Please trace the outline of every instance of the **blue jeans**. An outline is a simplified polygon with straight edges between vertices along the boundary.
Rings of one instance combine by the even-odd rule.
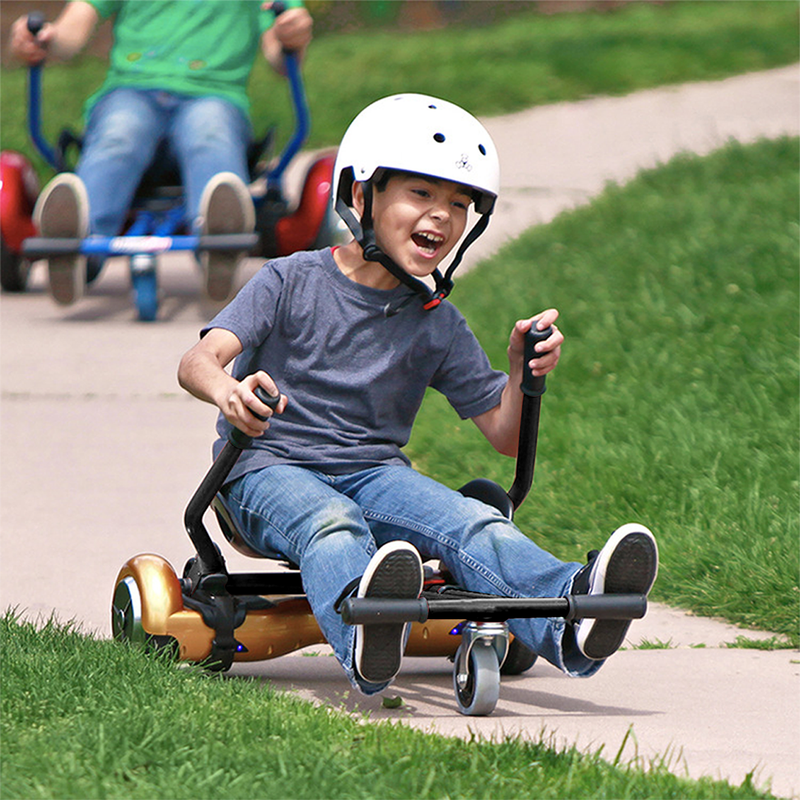
[[[346,625],[333,607],[348,583],[362,575],[376,548],[392,540],[406,540],[416,547],[424,559],[440,559],[450,571],[459,585],[469,590],[511,597],[536,596],[561,596],[568,593],[581,564],[562,562],[541,548],[491,506],[463,496],[406,466],[382,466],[346,475],[329,475],[295,466],[271,466],[245,475],[225,487],[226,496],[249,545],[266,555],[282,556],[299,565],[309,603],[322,631],[352,683],[367,695],[382,691],[386,685],[369,684],[353,674],[353,627]],[[567,644],[572,635],[563,619],[511,619],[510,629],[526,646],[572,676],[588,676],[597,671],[602,662],[588,660]]]
[[[220,97],[192,97],[176,95],[161,91],[118,88],[103,97],[92,110],[87,124],[81,156],[76,172],[86,186],[90,205],[90,233],[113,237],[121,231],[140,181],[157,154],[163,154],[179,171],[184,187],[187,220],[195,221],[203,188],[212,176],[219,172],[230,171],[249,182],[246,154],[251,135],[250,122],[238,107]]]

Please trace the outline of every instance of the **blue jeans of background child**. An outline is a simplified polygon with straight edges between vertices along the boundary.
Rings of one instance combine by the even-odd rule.
[[[161,142],[166,143],[168,158],[173,159],[183,181],[188,221],[196,218],[203,188],[212,176],[219,172],[231,171],[249,183],[246,155],[251,133],[249,120],[237,106],[219,97],[192,97],[171,94],[163,91],[119,88],[101,98],[91,111],[84,137],[84,144],[76,172],[86,186],[90,205],[90,233],[113,237],[120,232],[141,179],[155,157]]]
[[[328,475],[296,466],[272,466],[243,475],[224,490],[248,544],[260,552],[278,554],[299,565],[308,600],[322,631],[351,681],[367,695],[382,691],[387,684],[369,684],[353,675],[353,627],[344,624],[333,606],[349,582],[361,576],[376,548],[398,538],[412,543],[425,559],[441,559],[460,586],[469,590],[512,597],[533,596],[560,596],[568,593],[581,564],[562,562],[542,549],[491,506],[465,497],[406,466],[382,466],[346,475]],[[565,630],[564,619],[510,620],[510,631],[529,648],[569,674],[584,677],[596,672],[602,662],[589,660],[570,648],[566,659],[562,642]]]

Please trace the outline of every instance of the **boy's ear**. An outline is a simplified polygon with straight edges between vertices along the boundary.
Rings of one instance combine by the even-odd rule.
[[[352,188],[352,203],[353,207],[357,212],[360,217],[363,216],[364,206],[364,201],[363,184],[359,181],[354,181]]]

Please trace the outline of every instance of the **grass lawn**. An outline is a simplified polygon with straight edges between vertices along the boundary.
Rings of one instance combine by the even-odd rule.
[[[181,669],[161,659],[106,641],[87,639],[68,627],[52,623],[39,630],[7,613],[0,621],[0,647],[3,681],[0,765],[3,798],[55,798],[65,800],[96,798],[195,800],[207,798],[327,798],[399,798],[421,800],[428,798],[542,798],[651,798],[680,800],[771,797],[753,787],[748,779],[738,788],[717,780],[689,781],[670,774],[663,763],[635,766],[614,764],[615,754],[554,749],[546,739],[538,742],[462,740],[424,734],[402,725],[373,724],[275,692],[253,680],[208,678],[196,669]]]
[[[525,234],[476,271],[459,279],[454,296],[497,366],[504,367],[507,338],[514,320],[551,305],[560,308],[567,345],[545,396],[534,492],[516,517],[521,527],[560,557],[581,561],[619,523],[635,518],[653,527],[660,541],[663,568],[653,596],[674,605],[780,633],[798,645],[798,141],[791,139],[728,148],[705,158],[682,157],[621,187],[611,186],[594,202]],[[679,780],[661,763],[631,767],[616,762],[615,753],[557,751],[549,743],[464,741],[428,736],[401,726],[373,725],[272,692],[254,681],[213,679],[52,622],[39,631],[8,612],[0,625],[2,692],[2,798],[323,797],[766,798],[750,784]],[[311,145],[334,144],[353,115],[370,99],[396,91],[417,90],[445,96],[483,115],[536,104],[723,76],[798,60],[798,6],[792,2],[678,2],[661,5],[633,5],[608,14],[522,16],[479,30],[333,35],[317,39],[305,69],[314,122]],[[471,424],[460,424],[440,397],[430,394],[409,448],[417,466],[453,487],[481,474],[509,485],[512,464],[490,452]],[[82,99],[99,83],[103,69],[97,60],[86,59],[46,73],[48,131],[79,122]],[[23,70],[0,73],[1,145],[25,150]],[[287,129],[285,103],[269,110],[262,98],[284,91],[259,68],[252,79],[256,125],[276,116]]]
[[[350,121],[365,105],[382,96],[406,90],[438,95],[462,105],[479,116],[510,112],[540,104],[604,94],[620,94],[665,84],[712,79],[792,63],[800,58],[797,4],[783,0],[716,0],[709,2],[634,3],[606,13],[542,15],[534,10],[482,28],[448,28],[426,32],[404,32],[392,29],[322,35],[313,42],[304,70],[312,123],[309,146],[335,146]],[[44,68],[44,134],[52,143],[63,126],[82,129],[81,111],[85,98],[103,82],[105,62],[89,57]],[[30,155],[44,179],[51,172],[32,151],[26,133],[25,69],[0,69],[0,140],[4,149],[17,149]],[[292,128],[286,86],[261,60],[256,62],[250,85],[255,130],[260,133],[272,122],[278,125],[279,140],[287,138]]]

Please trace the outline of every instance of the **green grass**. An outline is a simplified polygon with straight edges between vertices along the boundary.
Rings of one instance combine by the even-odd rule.
[[[705,159],[681,158],[622,187],[611,187],[594,203],[529,232],[476,272],[459,280],[454,296],[498,366],[504,367],[507,336],[514,320],[551,305],[559,307],[568,344],[545,397],[534,493],[518,514],[519,524],[560,557],[580,560],[620,522],[636,518],[652,526],[661,543],[662,569],[654,596],[675,605],[783,634],[798,644],[798,301],[798,141],[785,140],[748,147],[732,146]],[[41,631],[7,613],[0,626],[2,663],[2,798],[358,797],[622,797],[688,798],[763,797],[747,780],[740,788],[719,782],[682,780],[668,773],[669,762],[630,767],[615,762],[615,753],[558,751],[548,742],[448,740],[385,724],[373,725],[306,704],[251,681],[211,678],[50,622]],[[378,95],[413,90],[443,95],[482,115],[510,111],[536,104],[729,75],[798,60],[798,7],[794,2],[679,3],[629,7],[607,14],[524,16],[479,30],[333,35],[316,40],[305,71],[314,121],[311,145],[334,144],[355,112]],[[434,394],[427,401],[409,449],[419,467],[453,486],[482,474],[509,485],[512,470]],[[82,100],[101,80],[103,64],[85,59],[46,73],[48,136],[65,124],[79,125]],[[29,151],[24,128],[23,71],[0,72],[0,139],[3,146]],[[259,67],[252,81],[257,128],[272,118],[288,129],[286,103],[268,112],[266,101],[284,90]]]
[[[748,778],[740,787],[708,779],[695,782],[673,776],[664,761],[643,765],[614,764],[615,753],[557,750],[546,740],[529,743],[516,739],[466,741],[423,734],[403,725],[373,724],[278,693],[253,680],[212,678],[133,649],[83,636],[73,628],[51,621],[38,629],[8,612],[0,621],[2,685],[2,798],[15,798],[124,798],[128,800],[227,798],[529,798],[709,798],[764,798],[772,796],[756,790]]]
[[[632,520],[650,525],[658,537],[662,564],[653,596],[673,605],[786,635],[798,644],[798,216],[798,140],[785,139],[746,147],[733,144],[705,158],[682,156],[622,187],[611,186],[590,205],[562,215],[549,225],[530,230],[457,284],[454,297],[498,368],[506,368],[507,337],[515,320],[552,305],[562,311],[559,324],[566,337],[563,355],[544,396],[536,477],[531,495],[516,517],[522,528],[561,558],[580,561],[620,523]],[[419,468],[455,487],[480,473],[510,486],[512,463],[494,456],[472,425],[460,423],[440,396],[430,392],[409,449]]]
[[[709,80],[795,62],[800,56],[797,3],[767,0],[732,2],[721,0],[713,2],[678,2],[662,4],[633,4],[608,12],[542,16],[534,10],[482,28],[451,27],[427,32],[407,32],[394,29],[330,34],[315,39],[304,70],[312,118],[311,147],[336,145],[350,120],[370,101],[395,92],[416,91],[440,96],[465,106],[477,115],[505,113],[544,103],[577,99],[599,94],[622,94],[639,89],[684,81]],[[106,68],[102,60],[88,57],[44,69],[44,133],[51,142],[65,124],[80,130],[82,102],[101,83]],[[0,138],[3,146],[32,154],[25,126],[25,71],[18,68],[0,70]],[[260,132],[275,120],[284,139],[292,129],[285,85],[258,61],[250,83],[255,129]],[[34,162],[44,178],[49,172],[36,156]]]
[[[523,236],[457,285],[455,296],[498,366],[503,363],[506,338],[514,320],[546,305],[560,306],[567,340],[561,364],[547,382],[534,493],[517,515],[521,526],[562,557],[579,559],[617,523],[632,517],[650,523],[659,536],[663,570],[654,595],[671,603],[785,634],[797,645],[797,364],[798,140],[786,139],[744,147],[734,144],[706,158],[682,157],[621,187],[610,186],[597,200]],[[451,740],[387,724],[363,725],[363,720],[305,703],[250,680],[213,678],[107,641],[98,641],[51,621],[40,630],[8,613],[0,625],[2,662],[2,796],[6,798],[387,797],[690,798],[763,797],[748,778],[742,785],[679,779],[669,755],[651,764],[620,764],[616,752],[558,749],[545,737],[538,742]],[[411,449],[419,466],[453,486],[482,473],[509,484],[510,464],[490,453],[472,426],[460,424],[434,393],[426,401]],[[756,644],[742,637],[736,647],[783,647],[783,638]]]

